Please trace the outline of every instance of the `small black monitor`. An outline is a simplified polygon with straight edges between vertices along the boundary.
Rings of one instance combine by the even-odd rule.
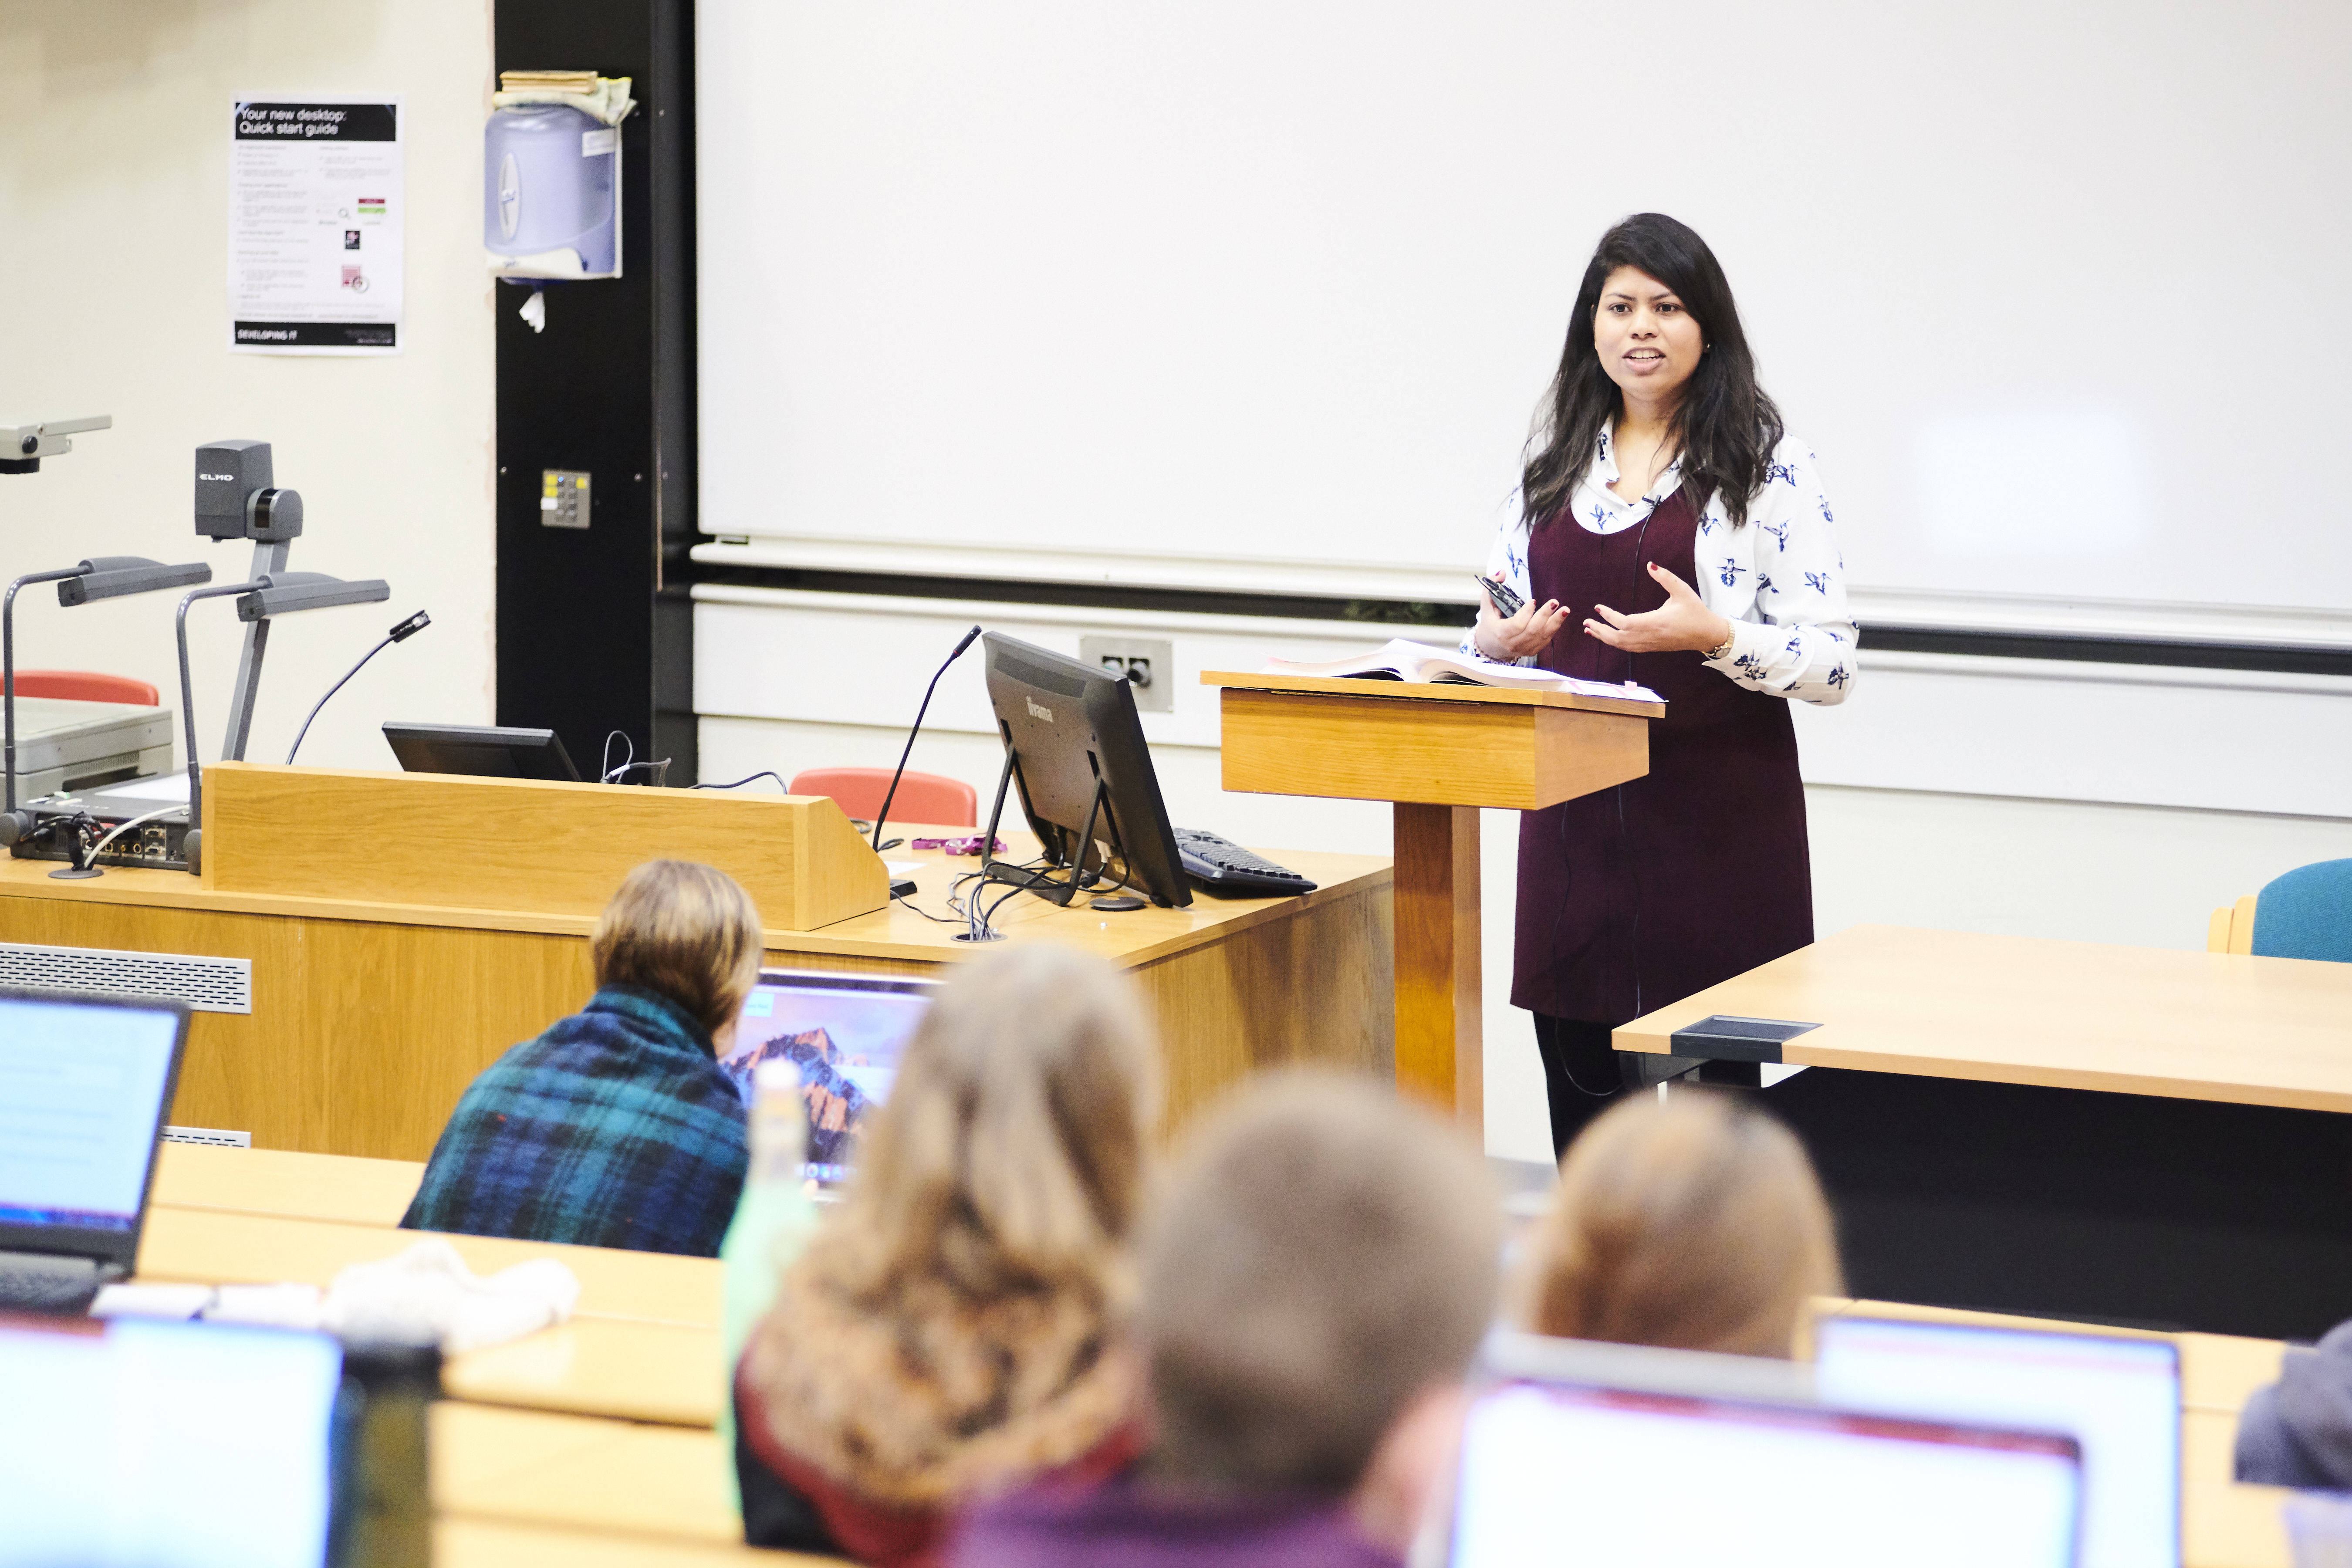
[[[386,721],[381,728],[402,769],[410,772],[578,783],[581,777],[555,732],[551,730]]]
[[[1091,879],[1094,891],[1120,881],[1165,906],[1188,906],[1192,899],[1129,686],[1124,679],[1044,648],[992,632],[984,637],[986,685],[1022,809],[1055,866],[1068,868],[1067,879],[1037,886],[1042,893]]]

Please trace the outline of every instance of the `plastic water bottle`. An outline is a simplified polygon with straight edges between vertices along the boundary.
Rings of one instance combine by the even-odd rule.
[[[779,1276],[805,1243],[816,1224],[817,1209],[807,1191],[804,1164],[808,1122],[797,1066],[772,1058],[760,1062],[753,1073],[754,1096],[749,1121],[750,1163],[743,1191],[719,1251],[724,1268],[722,1399],[718,1426],[729,1498],[740,1509],[735,1465],[734,1374],[746,1344],[774,1298]]]

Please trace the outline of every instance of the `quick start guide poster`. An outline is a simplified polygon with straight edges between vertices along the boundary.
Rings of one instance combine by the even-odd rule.
[[[322,355],[391,354],[402,349],[404,192],[400,103],[240,100],[234,104],[230,184],[228,282],[231,352]]]

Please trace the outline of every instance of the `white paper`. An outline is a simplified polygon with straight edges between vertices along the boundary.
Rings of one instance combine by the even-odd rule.
[[[215,1302],[204,1312],[205,1321],[300,1330],[316,1330],[320,1324],[322,1292],[313,1284],[292,1282],[262,1284],[224,1284],[217,1288]]]
[[[913,876],[923,868],[925,862],[891,860],[885,859],[886,869],[892,878],[908,878]]]
[[[368,102],[240,98],[233,110],[229,204],[228,299],[231,352],[308,355],[383,355],[402,352],[404,178],[400,102]]]
[[[198,1284],[122,1283],[101,1286],[88,1313],[93,1318],[137,1317],[183,1321],[194,1318],[215,1301],[215,1291],[213,1286]]]
[[[184,771],[177,771],[134,783],[105,787],[110,798],[185,805],[189,799],[189,780]]]

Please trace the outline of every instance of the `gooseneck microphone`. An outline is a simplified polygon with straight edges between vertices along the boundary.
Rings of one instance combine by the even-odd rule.
[[[304,721],[286,758],[286,764],[290,766],[312,722],[328,701],[374,657],[385,647],[406,639],[431,624],[428,614],[421,610],[391,628],[385,637],[373,647],[320,699]]]
[[[5,718],[0,718],[0,731],[5,731],[0,741],[0,752],[5,752],[5,761],[0,761],[0,771],[5,771],[5,816],[0,816],[0,836],[10,846],[30,832],[34,822],[30,813],[19,815],[16,809],[16,788],[13,633],[13,606],[19,589],[29,584],[67,579],[79,574],[83,567],[31,574],[11,581],[0,604],[0,708],[5,708]]]
[[[961,639],[932,678],[920,705],[908,741],[872,830],[872,841],[877,855],[892,846],[882,840],[883,827],[897,789],[905,771],[915,742],[937,684],[955,660],[982,635],[982,627],[976,624]]]

